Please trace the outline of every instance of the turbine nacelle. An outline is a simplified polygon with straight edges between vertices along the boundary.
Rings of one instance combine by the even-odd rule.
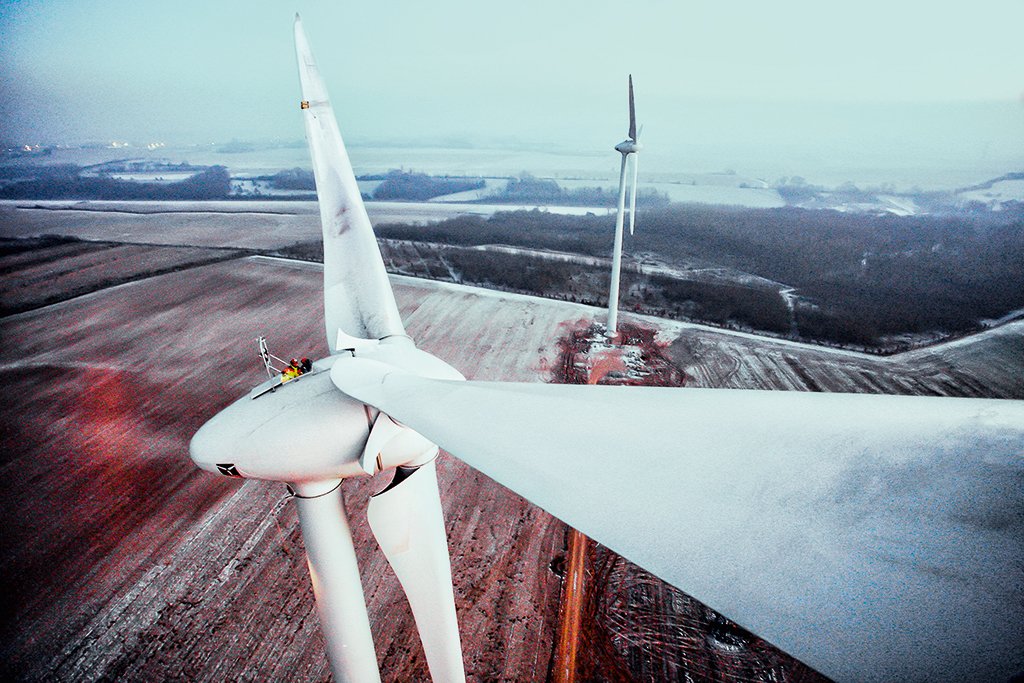
[[[358,463],[374,417],[363,404],[337,391],[330,378],[329,370],[338,357],[333,356],[316,362],[311,372],[254,399],[247,395],[230,405],[212,418],[197,431],[190,444],[190,458],[203,470],[229,475],[291,483],[345,478],[365,474]]]
[[[315,362],[310,373],[255,398],[247,396],[235,402],[213,417],[195,434],[190,445],[190,457],[201,469],[226,475],[293,483],[332,480],[364,475],[404,465],[417,466],[432,459],[438,450],[433,443],[386,416],[337,390],[336,384],[355,370],[349,361],[356,356],[373,361],[378,365],[436,379],[463,380],[463,376],[451,366],[432,355],[416,348],[406,336],[383,339],[374,346],[364,343],[365,352],[343,352]]]
[[[636,153],[642,149],[642,146],[637,140],[628,139],[621,142],[614,147],[614,149],[624,155]]]

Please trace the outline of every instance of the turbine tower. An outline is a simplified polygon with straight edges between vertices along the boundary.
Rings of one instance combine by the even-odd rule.
[[[609,298],[609,307],[607,327],[607,335],[611,338],[617,337],[617,321],[619,288],[625,205],[627,158],[633,155],[633,175],[630,187],[630,234],[633,234],[635,221],[636,190],[638,171],[638,153],[641,148],[636,122],[632,76],[630,74],[628,87],[629,109],[629,126],[627,139],[616,145],[614,149],[622,155],[619,180],[617,212],[613,251],[612,271]]]

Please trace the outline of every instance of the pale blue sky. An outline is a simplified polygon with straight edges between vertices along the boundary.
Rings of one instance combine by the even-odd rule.
[[[652,140],[670,141],[795,144],[818,138],[884,136],[999,147],[1024,143],[1024,0],[979,0],[956,3],[910,0],[736,2],[727,0],[622,2],[488,2],[464,0],[351,2],[51,0],[1,1],[0,11],[0,137],[19,143],[119,139],[185,142],[301,138],[291,27],[294,11],[300,11],[349,140],[468,138],[476,143],[511,138],[589,144],[625,133],[624,81],[630,71],[636,79],[639,114]]]

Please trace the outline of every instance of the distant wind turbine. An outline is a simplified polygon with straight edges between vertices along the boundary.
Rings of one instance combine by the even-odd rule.
[[[633,175],[630,187],[630,235],[634,233],[637,180],[638,176],[638,153],[641,148],[636,122],[632,76],[630,74],[628,91],[629,95],[629,121],[628,138],[615,146],[615,150],[622,154],[619,182],[616,225],[614,241],[612,271],[609,298],[609,307],[607,327],[608,337],[617,337],[618,302],[625,205],[627,157],[633,155]]]

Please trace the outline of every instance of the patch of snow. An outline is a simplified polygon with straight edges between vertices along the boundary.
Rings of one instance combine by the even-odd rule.
[[[900,216],[905,216],[916,215],[922,211],[911,198],[906,196],[892,195],[878,195],[878,199],[883,203],[883,208],[890,213]]]
[[[967,202],[979,202],[993,209],[999,209],[1001,205],[1011,201],[1024,202],[1024,180],[1004,180],[995,183],[989,188],[958,193],[958,197]]]

